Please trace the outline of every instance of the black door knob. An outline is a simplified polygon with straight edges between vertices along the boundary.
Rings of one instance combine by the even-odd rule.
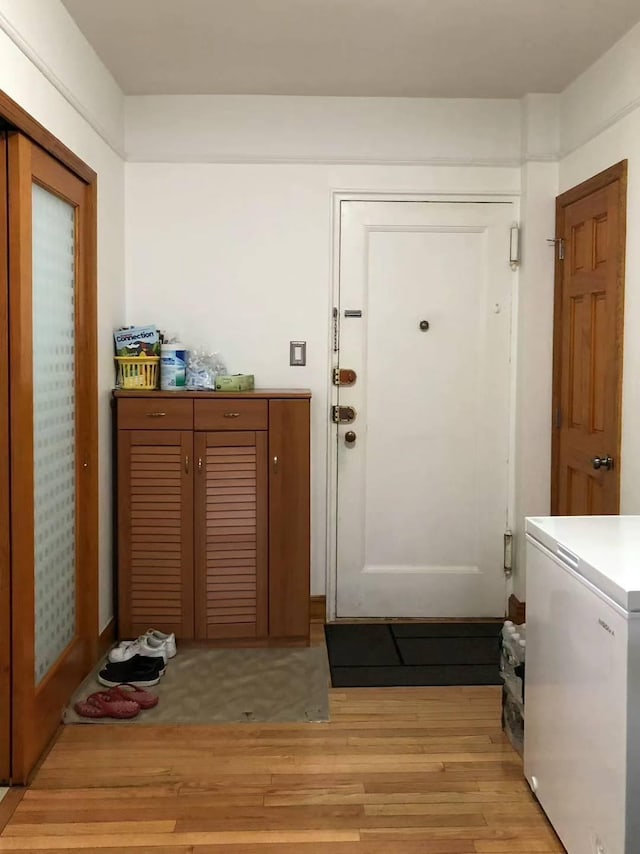
[[[422,320],[419,325],[420,330],[423,331],[428,331],[429,327],[429,322],[426,320]]]

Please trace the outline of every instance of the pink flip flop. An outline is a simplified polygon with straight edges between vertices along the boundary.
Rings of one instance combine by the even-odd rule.
[[[123,683],[109,690],[109,695],[115,699],[127,702],[132,701],[138,704],[142,710],[150,709],[156,706],[159,700],[158,696],[129,683]]]
[[[88,697],[86,701],[79,701],[74,706],[75,711],[82,717],[97,719],[108,717],[116,719],[129,719],[135,717],[139,714],[141,708],[139,704],[131,700],[114,697],[108,692],[96,692]]]

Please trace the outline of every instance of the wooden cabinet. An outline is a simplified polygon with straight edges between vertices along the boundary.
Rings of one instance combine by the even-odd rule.
[[[257,392],[232,395],[193,393],[131,392],[115,391],[118,460],[117,469],[118,628],[120,638],[136,636],[152,626],[186,639],[263,643],[308,642],[309,626],[310,479],[309,468],[310,393],[306,392]]]

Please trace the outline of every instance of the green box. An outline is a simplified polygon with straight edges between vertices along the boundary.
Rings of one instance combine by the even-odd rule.
[[[237,375],[217,375],[215,387],[217,391],[232,392],[240,392],[253,390],[255,386],[255,380],[253,375],[235,374]]]

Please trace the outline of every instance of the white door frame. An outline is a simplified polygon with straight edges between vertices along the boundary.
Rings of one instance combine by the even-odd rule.
[[[331,266],[331,296],[328,327],[329,359],[327,374],[329,408],[337,404],[338,387],[333,385],[332,378],[333,370],[338,364],[338,353],[334,352],[334,324],[332,314],[333,307],[338,305],[340,278],[340,214],[342,201],[423,202],[455,203],[460,202],[508,202],[514,204],[514,224],[519,224],[520,208],[520,194],[484,192],[480,194],[454,193],[421,193],[333,190],[331,196],[332,219]],[[336,620],[337,574],[337,496],[338,450],[336,438],[336,425],[332,424],[327,411],[326,447],[327,451],[327,485],[326,598],[326,620],[331,621]],[[506,515],[508,528],[513,531],[515,500],[515,395],[516,387],[518,294],[519,274],[515,272],[511,306],[511,343],[510,347],[511,375],[509,405],[509,438],[508,493]],[[507,578],[505,588],[505,614],[509,597],[513,590],[512,578]],[[505,234],[505,258],[509,250],[508,236]]]

